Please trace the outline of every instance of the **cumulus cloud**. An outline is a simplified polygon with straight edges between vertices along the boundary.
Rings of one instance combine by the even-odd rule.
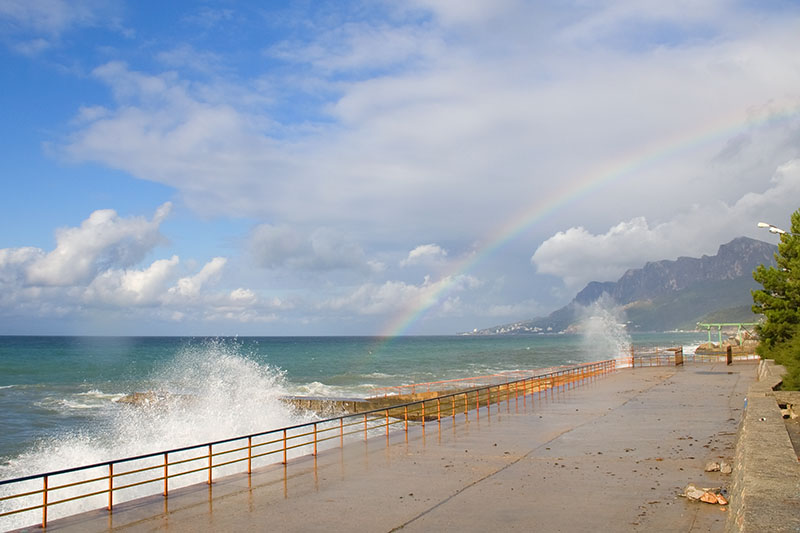
[[[284,225],[261,224],[251,232],[249,246],[251,254],[259,266],[266,268],[285,268],[301,270],[314,270],[321,271],[348,268],[378,270],[382,268],[381,264],[372,260],[368,261],[362,248],[356,243],[341,232],[327,228],[319,228],[308,233],[300,229]]]
[[[794,159],[780,166],[769,180],[769,185],[763,192],[748,192],[730,205],[718,200],[681,209],[668,221],[651,226],[645,217],[638,217],[617,224],[604,233],[595,234],[582,227],[573,227],[557,233],[543,242],[530,259],[539,272],[559,276],[569,288],[578,289],[590,281],[616,281],[628,268],[639,268],[647,261],[715,253],[719,245],[737,236],[748,235],[758,238],[768,237],[754,232],[756,223],[764,213],[771,212],[781,220],[787,220],[790,213],[797,209],[797,200],[800,196],[800,160]]]
[[[169,294],[180,297],[187,298],[192,298],[196,297],[204,286],[218,278],[228,259],[221,257],[215,257],[210,261],[197,273],[192,276],[183,277],[177,281],[177,284],[169,289]]]
[[[174,256],[170,259],[156,260],[147,268],[143,270],[130,269],[126,270],[113,269],[102,272],[93,279],[84,293],[84,300],[88,302],[100,302],[123,306],[130,305],[155,305],[159,303],[179,261],[178,256]]]
[[[426,308],[438,304],[447,305],[451,311],[455,301],[448,294],[475,288],[481,285],[480,281],[472,275],[458,275],[456,276],[447,276],[433,282],[428,276],[420,285],[411,284],[400,281],[387,281],[382,284],[370,283],[363,284],[345,296],[330,299],[319,304],[319,309],[345,310],[365,315],[396,313],[417,308]]]
[[[408,256],[399,264],[402,266],[408,266],[422,264],[439,263],[446,259],[448,252],[436,244],[424,244],[416,247],[408,253]]]
[[[221,320],[248,322],[271,321],[277,319],[276,311],[290,309],[292,305],[276,297],[261,298],[257,292],[247,287],[218,288],[228,258],[214,257],[195,272],[182,271],[179,257],[174,255],[168,259],[157,259],[142,267],[136,266],[163,238],[158,230],[172,207],[167,203],[157,209],[151,220],[141,217],[121,217],[111,209],[94,211],[80,226],[56,230],[56,248],[49,252],[33,247],[0,249],[0,316],[35,318],[68,316],[88,320],[93,316],[116,317],[124,323],[161,318],[172,321],[198,321]]]
[[[22,285],[26,277],[25,272],[30,265],[40,260],[44,257],[44,253],[41,249],[33,247],[0,249],[0,284],[7,284]]]
[[[55,249],[31,263],[27,270],[28,282],[35,285],[46,285],[65,286],[89,280],[102,270],[117,267],[128,267],[138,262],[155,246],[164,241],[158,229],[171,210],[171,203],[165,203],[157,209],[152,219],[148,220],[141,217],[121,218],[114,210],[108,209],[95,211],[79,227],[59,229],[56,233],[57,245]]]
[[[557,233],[542,243],[531,258],[539,273],[552,274],[561,277],[568,286],[576,288],[591,280],[603,281],[616,279],[630,266],[641,262],[643,258],[655,258],[670,252],[663,247],[667,243],[650,228],[645,217],[638,217],[626,222],[622,222],[611,228],[604,234],[594,235],[582,227],[574,227]]]

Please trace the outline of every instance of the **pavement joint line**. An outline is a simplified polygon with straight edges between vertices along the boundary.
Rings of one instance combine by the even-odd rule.
[[[588,419],[584,422],[573,427],[564,430],[556,435],[551,439],[528,451],[514,460],[459,489],[454,492],[450,495],[400,525],[389,530],[389,533],[393,533],[402,529],[442,506],[461,494],[487,480],[515,465],[524,459],[529,458],[533,453],[545,448],[564,435],[582,427],[587,424],[592,423],[607,416],[613,410],[605,412],[598,417]],[[654,382],[645,389],[635,392],[637,393],[613,409],[617,409],[622,407],[642,394],[662,384],[673,375],[671,375]]]

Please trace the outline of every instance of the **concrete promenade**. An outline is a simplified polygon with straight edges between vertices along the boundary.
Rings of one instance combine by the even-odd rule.
[[[736,431],[748,386],[756,380],[756,363],[738,362],[729,367],[722,363],[690,364],[686,366],[625,369],[575,389],[531,401],[530,397],[493,406],[490,417],[482,407],[479,420],[473,409],[466,424],[463,415],[426,424],[424,431],[416,425],[406,438],[403,432],[346,445],[253,473],[218,479],[212,486],[200,485],[171,492],[168,501],[159,496],[120,505],[112,513],[98,511],[50,523],[47,531],[149,531],[178,532],[201,531],[506,531],[724,531],[727,508],[689,501],[678,496],[689,481],[707,487],[730,485],[730,475],[703,472],[707,461],[733,458]]]

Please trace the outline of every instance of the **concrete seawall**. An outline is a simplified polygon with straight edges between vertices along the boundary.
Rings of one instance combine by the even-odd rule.
[[[770,360],[760,361],[758,372],[758,381],[750,386],[747,393],[747,407],[743,416],[738,433],[734,463],[733,482],[731,489],[731,511],[725,528],[730,532],[800,532],[800,463],[789,436],[773,389],[779,385],[785,369]]]

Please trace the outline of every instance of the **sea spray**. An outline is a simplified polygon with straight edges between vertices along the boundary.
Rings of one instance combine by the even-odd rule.
[[[626,316],[623,308],[613,302],[610,296],[604,293],[600,298],[593,303],[581,309],[579,315],[584,345],[584,351],[589,361],[593,361],[609,359],[617,359],[618,366],[624,363],[629,353],[632,341],[626,327]]]
[[[281,371],[247,357],[235,339],[211,339],[188,344],[143,382],[163,401],[148,405],[111,404],[90,427],[41,440],[32,448],[0,466],[0,479],[8,479],[167,450],[259,432],[312,420],[310,415],[294,411],[279,399],[286,394],[285,377]],[[104,506],[108,500],[106,494],[54,506],[48,512],[49,520]],[[0,518],[0,531],[28,526],[38,521],[41,514],[32,512]],[[160,483],[150,483],[135,488],[115,492],[114,501],[118,502],[161,492]],[[104,467],[97,470],[63,476],[53,483],[61,484],[108,475]],[[170,479],[170,489],[205,480],[206,473]],[[149,465],[150,460],[120,465],[115,474]],[[246,462],[213,472],[216,476],[246,470]],[[82,492],[103,490],[104,481],[83,487]],[[41,481],[25,488],[14,486],[14,493],[42,488]],[[0,502],[0,512],[11,509],[11,502]],[[70,497],[69,489],[64,489],[55,499]],[[9,493],[11,487],[1,486],[0,497]],[[189,463],[183,470],[198,468],[196,464]],[[125,483],[133,483],[138,478],[129,476]],[[261,464],[281,459],[271,457]],[[233,453],[227,460],[237,457]]]

